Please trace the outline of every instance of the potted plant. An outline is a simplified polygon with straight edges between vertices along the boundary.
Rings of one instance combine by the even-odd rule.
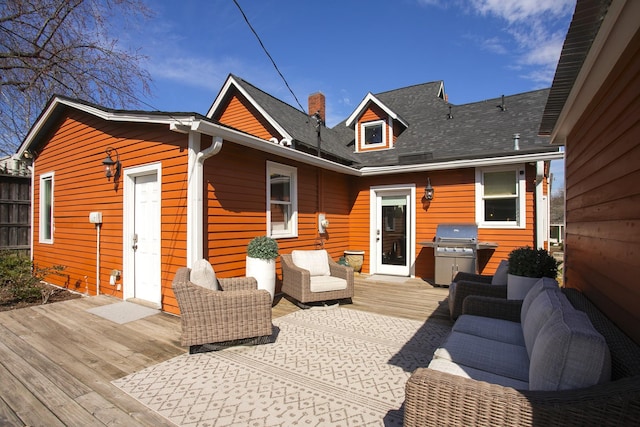
[[[279,254],[279,250],[277,242],[273,238],[266,236],[260,236],[252,239],[247,246],[246,269],[246,276],[255,278],[258,283],[258,288],[267,290],[271,295],[271,299],[273,300],[275,290],[276,266],[276,259]]]
[[[527,246],[518,248],[510,252],[508,259],[509,263],[508,269],[507,296],[508,299],[523,299],[528,291],[540,278],[545,277],[556,279],[558,272],[558,262],[549,252],[544,249],[535,249]]]

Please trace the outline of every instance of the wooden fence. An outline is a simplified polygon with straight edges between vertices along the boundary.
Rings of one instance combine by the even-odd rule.
[[[31,178],[27,176],[20,176],[0,174],[0,249],[11,249],[30,250],[31,226]]]

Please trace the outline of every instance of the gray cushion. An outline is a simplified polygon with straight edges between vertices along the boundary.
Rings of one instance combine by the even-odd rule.
[[[311,276],[330,276],[330,269],[328,261],[328,255],[326,250],[292,250],[292,262],[298,267],[309,271]]]
[[[558,283],[556,280],[549,278],[541,278],[529,291],[526,295],[523,300],[521,311],[521,323],[524,323],[527,314],[530,306],[533,301],[540,293],[546,289],[559,289]]]
[[[460,365],[444,359],[433,359],[428,366],[429,368],[454,375],[476,380],[500,385],[505,387],[509,387],[520,390],[528,390],[529,386],[528,382],[494,374],[495,373],[480,370],[463,365]]]
[[[492,278],[491,285],[507,285],[508,269],[508,260],[501,260]]]
[[[457,364],[511,378],[526,382],[529,382],[529,357],[525,347],[497,341],[458,332],[452,332],[441,346],[434,353],[434,358],[438,358],[448,360]]]
[[[530,305],[528,312],[524,320],[521,324],[526,347],[530,358],[536,340],[541,329],[550,318],[554,312],[560,310],[562,306],[561,300],[570,305],[565,295],[557,288],[555,289],[546,289],[539,293]]]
[[[343,290],[347,288],[347,281],[341,278],[332,276],[310,276],[310,292],[321,292]]]
[[[195,284],[203,287],[208,289],[217,290],[219,289],[218,284],[214,270],[210,263],[204,259],[196,261],[192,267],[190,275],[190,281]]]
[[[595,330],[586,314],[572,308],[567,300],[561,310],[556,310],[542,328],[536,340],[531,356],[529,380],[530,390],[563,390],[584,388],[610,380],[611,372],[611,363],[609,350],[604,337]]]
[[[452,331],[464,333],[502,342],[513,344],[521,346],[525,346],[521,323],[504,320],[472,315],[461,315],[452,327]]]

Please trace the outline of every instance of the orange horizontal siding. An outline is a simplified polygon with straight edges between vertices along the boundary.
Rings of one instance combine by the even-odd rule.
[[[184,135],[169,131],[168,126],[119,123],[109,123],[80,112],[72,111],[60,121],[34,163],[34,237],[33,250],[34,262],[39,266],[64,265],[63,275],[53,274],[46,278],[52,283],[90,294],[96,294],[96,226],[89,223],[89,213],[95,211],[103,212],[100,241],[101,263],[100,274],[101,292],[121,298],[123,292],[108,284],[112,268],[122,271],[123,189],[122,177],[118,186],[106,180],[102,164],[107,146],[117,148],[123,168],[155,163],[162,163],[162,188],[161,219],[163,232],[161,236],[162,260],[172,259],[176,265],[185,265],[186,250],[176,246],[175,240],[183,240],[186,227],[186,139]],[[54,172],[54,244],[39,244],[39,176],[50,172]],[[162,290],[170,295],[171,278],[176,269],[169,270],[163,261]],[[174,299],[165,297],[163,309],[172,312],[176,310]],[[164,199],[173,201],[168,206],[164,206]]]

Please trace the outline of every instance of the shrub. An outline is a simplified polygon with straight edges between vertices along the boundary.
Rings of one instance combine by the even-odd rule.
[[[558,261],[544,249],[534,249],[528,246],[514,249],[509,255],[509,274],[520,276],[536,278],[547,277],[555,279],[558,273]]]
[[[35,267],[26,253],[17,251],[7,250],[2,250],[0,253],[0,286],[6,289],[16,300],[25,301],[32,301],[36,299],[44,298],[42,291],[41,281],[53,271],[62,271],[64,267],[58,265],[46,268],[39,268]]]
[[[252,258],[256,258],[268,260],[277,258],[279,254],[279,250],[277,242],[274,239],[267,236],[259,236],[261,237],[256,237],[250,241],[247,247],[247,255]]]

